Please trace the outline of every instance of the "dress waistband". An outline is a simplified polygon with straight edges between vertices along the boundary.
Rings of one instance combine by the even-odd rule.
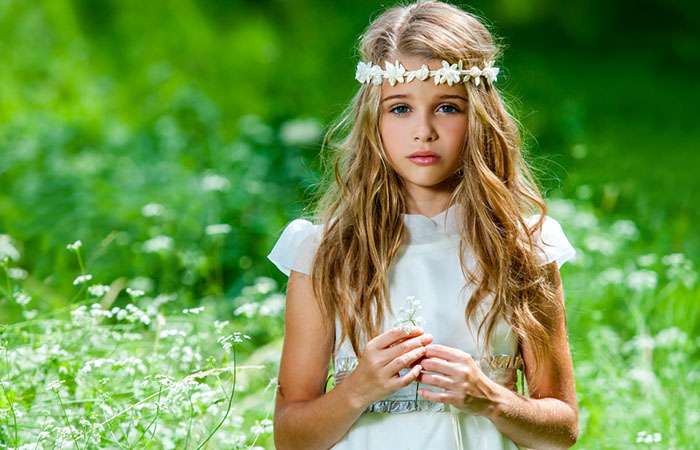
[[[363,413],[405,413],[415,411],[450,412],[451,424],[456,450],[464,450],[461,426],[459,418],[460,411],[451,405],[417,398],[416,391],[412,389],[413,384],[399,390],[390,397],[373,403],[366,407]],[[514,390],[517,378],[517,370],[523,368],[523,362],[520,355],[513,356],[504,354],[495,354],[475,360],[487,376],[498,383]],[[357,367],[358,361],[356,357],[338,358],[335,363],[334,386],[336,386]],[[409,370],[404,368],[400,373],[402,375]]]
[[[449,406],[443,403],[434,402],[420,398],[416,399],[415,392],[415,382],[408,386],[399,390],[391,396],[371,404],[365,408],[364,412],[397,413],[403,413],[415,411],[429,411],[433,412],[450,411]],[[480,358],[474,358],[484,373],[495,382],[514,390],[517,377],[517,370],[522,369],[523,363],[520,355],[513,356],[504,354],[495,354]],[[336,386],[346,378],[357,367],[358,359],[354,357],[338,358],[335,363],[335,369],[333,386]],[[402,375],[409,370],[404,368],[400,373]]]

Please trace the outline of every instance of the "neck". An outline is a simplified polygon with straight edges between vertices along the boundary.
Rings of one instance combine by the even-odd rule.
[[[406,192],[406,208],[408,214],[420,214],[429,217],[433,217],[448,209],[450,193],[446,192],[435,193],[434,192]]]
[[[449,201],[453,191],[456,187],[457,179],[448,179],[439,186],[428,188],[411,184],[404,185],[404,192],[406,204],[406,213],[411,214],[420,214],[430,218],[436,216],[449,208]]]

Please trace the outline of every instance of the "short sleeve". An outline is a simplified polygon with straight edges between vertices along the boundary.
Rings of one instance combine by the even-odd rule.
[[[541,230],[539,230],[533,235],[536,251],[542,265],[556,261],[558,269],[567,261],[573,258],[576,252],[574,248],[568,240],[560,224],[554,219],[545,215]],[[528,226],[534,225],[539,219],[541,215],[533,215],[527,219]]]
[[[285,275],[289,276],[291,270],[307,274],[311,274],[312,263],[314,254],[319,244],[318,233],[321,227],[303,219],[296,219],[287,225],[282,234],[268,256],[268,259],[276,265]]]

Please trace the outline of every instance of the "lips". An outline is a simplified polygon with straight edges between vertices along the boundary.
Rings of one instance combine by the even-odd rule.
[[[408,158],[421,157],[439,157],[436,153],[429,151],[419,151],[411,154]]]
[[[415,164],[419,165],[424,166],[430,165],[436,163],[440,158],[440,156],[433,152],[427,151],[418,151],[420,152],[415,152],[408,156],[408,159]]]

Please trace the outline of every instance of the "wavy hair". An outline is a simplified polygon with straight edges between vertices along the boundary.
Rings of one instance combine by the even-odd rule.
[[[559,308],[554,288],[548,280],[546,267],[539,264],[533,244],[533,235],[541,229],[546,207],[521,153],[520,124],[508,111],[495,85],[466,83],[469,123],[461,164],[449,205],[459,204],[460,261],[465,279],[474,289],[465,309],[467,324],[477,310],[488,309],[478,327],[477,338],[485,336],[483,349],[489,349],[489,338],[498,317],[503,317],[512,328],[520,344],[528,343],[536,361],[530,388],[535,388],[551,350],[547,317],[543,312]],[[406,236],[403,218],[406,202],[400,179],[385,154],[379,130],[381,86],[369,83],[361,86],[346,109],[336,120],[326,135],[322,146],[326,172],[315,210],[316,221],[324,224],[322,238],[312,264],[312,286],[329,332],[337,316],[341,326],[341,337],[335,341],[338,346],[347,338],[358,356],[368,340],[378,335],[391,308],[388,298],[387,279],[390,266]],[[389,8],[371,23],[359,40],[359,55],[363,61],[392,61],[400,54],[455,63],[461,59],[469,67],[497,59],[502,51],[488,30],[476,16],[449,4],[430,0]],[[468,249],[474,253],[477,263],[472,272],[468,270],[462,255]],[[526,215],[538,213],[542,216],[534,225],[527,226]]]

